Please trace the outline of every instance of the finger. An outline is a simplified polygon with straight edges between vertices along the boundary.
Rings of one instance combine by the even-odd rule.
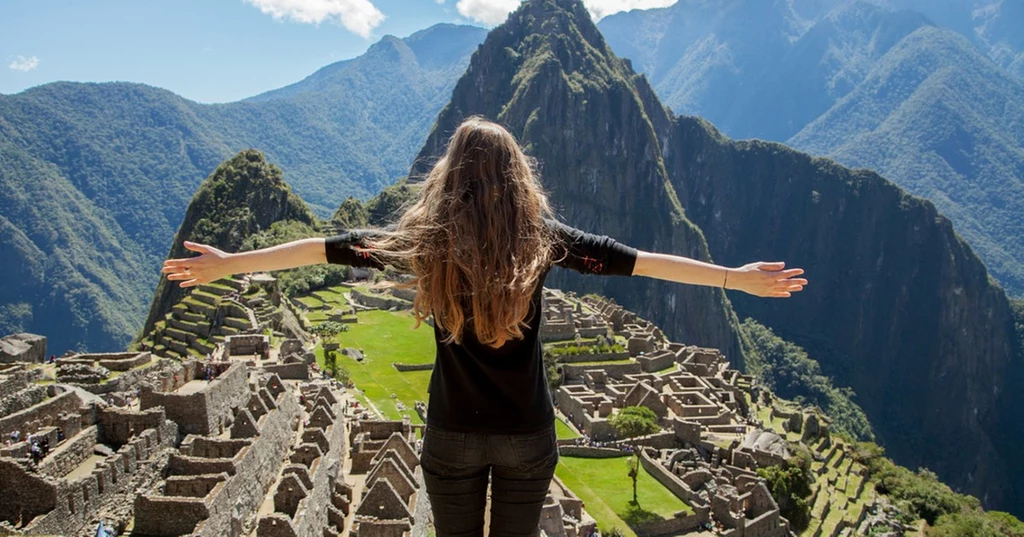
[[[792,293],[788,292],[776,292],[769,295],[772,297],[781,298],[786,297],[790,297]]]
[[[184,241],[183,246],[184,244],[185,248],[196,252],[204,253],[208,252],[209,248],[208,246],[188,241]]]
[[[191,279],[197,277],[193,274],[187,273],[175,273],[167,276],[167,280],[186,280]]]
[[[785,263],[780,261],[781,262],[763,262],[757,267],[761,270],[770,271],[775,271],[780,270],[784,267]]]
[[[803,274],[805,269],[799,268],[794,268],[779,272],[778,274],[788,278],[791,277]]]
[[[191,287],[195,286],[199,284],[199,280],[200,279],[197,278],[182,282],[179,286],[183,288]]]
[[[192,258],[181,258],[165,260],[164,262],[164,266],[176,267],[186,265],[195,262],[196,258],[194,257]]]

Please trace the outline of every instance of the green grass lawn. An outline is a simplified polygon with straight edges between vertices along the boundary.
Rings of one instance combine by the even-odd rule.
[[[636,362],[632,359],[623,359],[619,360],[595,361],[577,362],[565,363],[565,365],[575,366],[598,365],[628,364]]]
[[[335,286],[312,292],[315,297],[325,303],[326,303],[338,306],[343,306],[347,305],[347,301],[344,296],[344,293],[350,291],[351,288],[346,286]]]
[[[565,484],[585,502],[585,508],[597,522],[602,534],[617,526],[628,536],[635,537],[635,532],[628,526],[658,518],[671,518],[677,510],[692,512],[692,508],[673,494],[645,471],[640,472],[637,486],[639,509],[632,505],[632,483],[628,475],[627,458],[596,459],[561,456],[555,473]]]
[[[307,307],[311,309],[318,309],[323,306],[323,302],[317,298],[312,296],[304,296],[296,298],[296,300]]]
[[[562,420],[556,418],[555,422],[557,435],[557,439],[573,439],[581,436],[572,429]]]
[[[374,310],[358,314],[359,323],[349,324],[349,330],[338,335],[338,340],[342,347],[351,347],[362,350],[366,357],[361,363],[344,356],[338,356],[338,363],[346,368],[357,388],[364,391],[367,398],[389,419],[402,419],[402,414],[408,414],[414,423],[422,423],[414,409],[416,400],[428,401],[427,388],[431,374],[430,370],[422,371],[400,372],[392,366],[393,361],[411,364],[430,363],[434,361],[435,347],[432,328],[423,324],[420,329],[413,330],[414,320],[409,313]],[[319,345],[315,350],[318,364],[323,365],[323,352]],[[406,407],[405,412],[397,410],[396,401],[401,401]],[[391,398],[392,393],[396,394],[396,399]]]

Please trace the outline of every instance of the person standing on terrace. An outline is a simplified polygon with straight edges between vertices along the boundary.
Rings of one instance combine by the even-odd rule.
[[[379,268],[389,265],[414,275],[408,285],[416,291],[412,309],[418,325],[432,316],[437,352],[430,383],[427,421],[420,458],[437,536],[482,536],[488,483],[491,487],[490,536],[537,535],[541,509],[558,461],[554,414],[538,336],[541,320],[541,291],[548,271],[555,265],[594,275],[641,276],[682,283],[740,290],[761,297],[787,298],[807,284],[802,268],[785,269],[783,262],[756,262],[732,269],[684,257],[638,250],[608,237],[584,232],[556,220],[530,160],[508,130],[481,117],[471,117],[461,124],[450,139],[446,152],[427,175],[418,199],[388,230],[354,230],[326,238],[309,238],[250,252],[227,253],[210,246],[188,242],[184,245],[201,256],[165,261],[163,273],[187,288],[238,273],[279,270],[320,263]]]

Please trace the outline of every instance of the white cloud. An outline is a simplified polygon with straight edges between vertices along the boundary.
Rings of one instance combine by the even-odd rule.
[[[457,10],[461,15],[484,24],[494,26],[504,22],[508,14],[516,8],[520,4],[520,0],[459,0],[456,6]]]
[[[506,19],[507,15],[519,5],[521,0],[459,0],[456,7],[461,15],[481,23],[492,26],[500,24]],[[665,7],[675,4],[677,0],[582,0],[595,20],[599,20],[611,14],[634,9],[647,9]],[[438,0],[440,4],[444,0]]]
[[[27,58],[19,55],[9,64],[9,68],[13,70],[25,72],[31,71],[37,68],[40,62],[37,56],[32,56]]]
[[[286,18],[297,22],[318,24],[327,19],[337,18],[342,25],[349,30],[365,38],[369,37],[372,30],[381,24],[386,17],[370,0],[244,0],[278,20]]]
[[[677,0],[584,0],[584,3],[594,18],[599,20],[609,15],[623,11],[635,9],[648,9],[666,7],[675,4]]]

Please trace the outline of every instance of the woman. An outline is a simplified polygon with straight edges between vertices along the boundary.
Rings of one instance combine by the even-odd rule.
[[[271,271],[325,262],[364,267],[396,266],[414,275],[409,285],[417,291],[413,306],[418,325],[432,314],[438,353],[429,386],[430,402],[420,462],[438,536],[482,536],[487,486],[491,483],[490,535],[536,535],[543,502],[558,459],[553,408],[546,381],[539,338],[541,291],[548,270],[555,264],[584,273],[627,276],[638,275],[677,282],[737,289],[762,297],[787,297],[807,284],[802,269],[783,270],[783,263],[753,263],[732,270],[683,257],[640,251],[603,236],[588,234],[553,220],[548,202],[527,157],[509,131],[478,116],[466,120],[453,134],[446,152],[425,179],[420,197],[390,230],[352,231],[325,239],[310,238],[251,252],[229,254],[212,247],[186,242],[184,246],[203,255],[166,261],[163,272],[186,288],[241,272]]]

